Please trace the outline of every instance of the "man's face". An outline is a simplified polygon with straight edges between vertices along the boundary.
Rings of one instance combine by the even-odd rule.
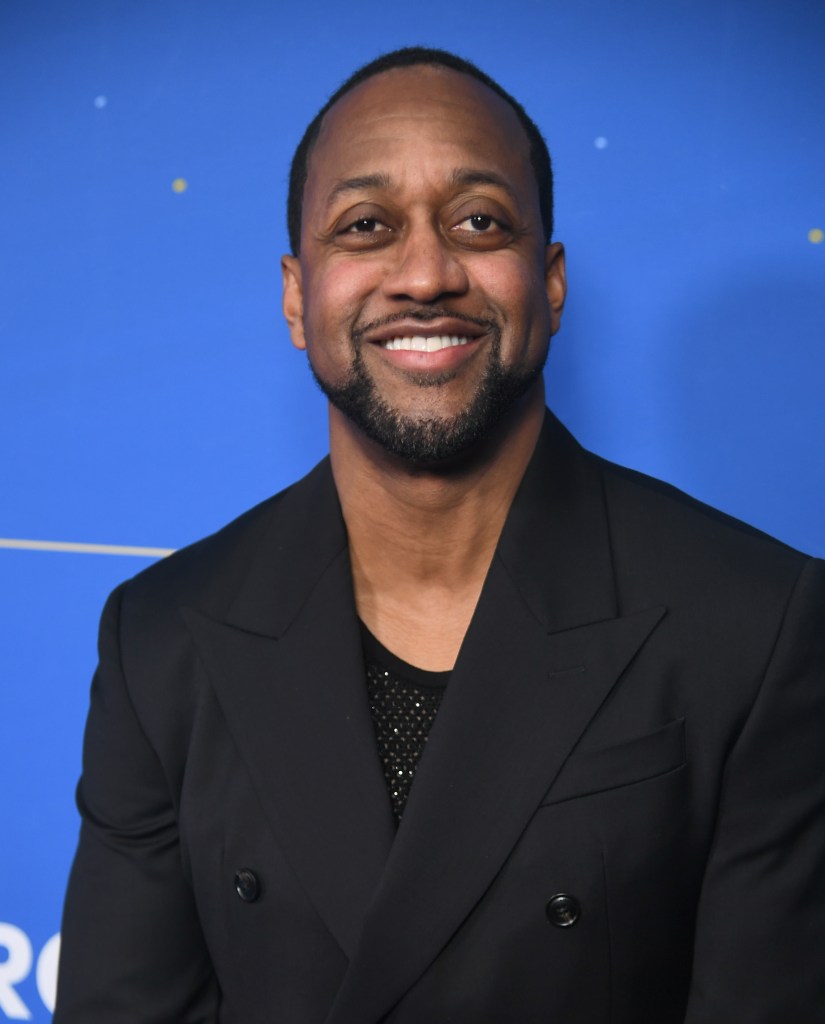
[[[294,345],[306,349],[315,376],[330,400],[365,432],[394,454],[425,464],[454,458],[473,446],[539,380],[551,336],[557,328],[565,294],[563,251],[558,243],[545,248],[537,192],[525,134],[510,106],[475,79],[446,69],[423,66],[384,72],[355,88],[328,111],[310,161],[304,199],[300,257],[284,257],[284,307]]]

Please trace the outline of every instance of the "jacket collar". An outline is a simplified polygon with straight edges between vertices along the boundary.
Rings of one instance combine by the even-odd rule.
[[[548,409],[537,446],[515,498],[501,535],[496,555],[510,573],[514,586],[547,632],[554,632],[614,617],[618,611],[605,498],[599,461],[584,450]]]
[[[531,610],[550,632],[616,615],[617,609],[607,515],[598,460],[584,451],[548,409],[540,437],[506,521],[496,552],[514,578],[514,583]],[[347,537],[329,461],[326,457],[307,476],[271,501],[271,516],[240,581],[221,619],[243,631],[276,638],[284,634],[319,581],[336,561],[347,553]]]

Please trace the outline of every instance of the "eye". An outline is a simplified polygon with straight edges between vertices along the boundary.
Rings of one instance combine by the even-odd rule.
[[[511,226],[502,219],[491,214],[481,213],[476,213],[468,216],[455,225],[455,229],[465,231],[472,233],[489,233],[495,231],[509,231]]]
[[[454,224],[451,230],[455,241],[459,244],[476,249],[500,248],[508,244],[512,236],[513,227],[502,218],[486,212],[476,212],[465,216]]]
[[[483,214],[474,214],[464,219],[457,227],[462,228],[466,225],[471,231],[478,232],[484,232],[497,225],[497,223],[492,216]]]
[[[366,215],[356,216],[352,219],[342,218],[340,225],[334,233],[335,241],[340,248],[353,251],[369,251],[382,247],[391,241],[394,236],[393,229],[377,214],[372,216],[370,211],[364,211]]]
[[[374,234],[390,230],[386,225],[375,217],[361,217],[343,228],[341,233],[346,234]]]

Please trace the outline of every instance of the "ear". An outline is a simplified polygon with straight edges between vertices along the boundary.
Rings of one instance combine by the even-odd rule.
[[[567,290],[564,246],[560,243],[556,242],[548,245],[545,250],[545,286],[551,314],[551,334],[555,334],[559,327]]]
[[[283,286],[282,309],[289,328],[292,344],[298,349],[302,350],[306,349],[306,342],[304,332],[302,272],[299,258],[291,255],[284,255],[281,260]]]

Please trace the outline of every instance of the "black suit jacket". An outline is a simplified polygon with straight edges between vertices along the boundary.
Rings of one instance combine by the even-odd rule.
[[[84,824],[66,902],[56,1024],[322,1024],[529,1022],[576,1024],[810,1024],[825,1021],[825,578],[822,565],[651,480],[584,452],[551,416],[511,510],[396,836],[370,721],[344,525],[328,463],[213,536],[152,567],[116,591],[105,609],[78,796]]]

